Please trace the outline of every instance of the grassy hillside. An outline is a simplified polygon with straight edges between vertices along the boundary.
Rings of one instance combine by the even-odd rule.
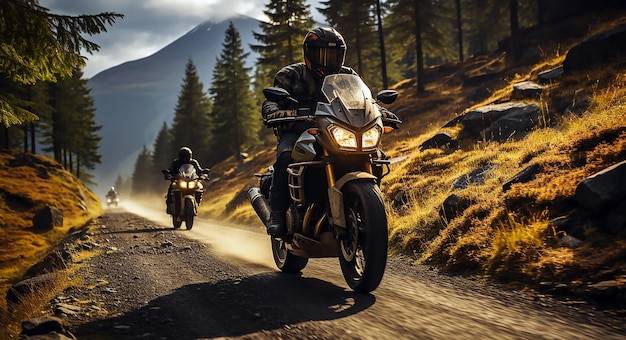
[[[513,140],[502,143],[460,140],[460,148],[420,150],[420,145],[439,131],[444,124],[471,108],[511,100],[513,83],[537,79],[539,72],[561,65],[569,48],[589,34],[626,23],[626,13],[611,13],[607,15],[581,18],[526,34],[528,45],[537,47],[539,54],[520,63],[512,63],[502,51],[471,57],[462,63],[443,65],[427,70],[426,93],[415,94],[415,79],[409,79],[393,86],[401,95],[391,108],[404,122],[403,127],[386,136],[383,147],[391,158],[402,159],[392,165],[392,171],[382,182],[389,218],[391,252],[452,272],[463,272],[522,285],[562,287],[569,293],[601,281],[613,280],[623,288],[626,277],[626,236],[603,233],[594,220],[581,216],[567,231],[583,241],[580,247],[566,247],[559,239],[567,233],[554,223],[554,219],[576,211],[571,199],[579,182],[596,172],[626,159],[626,64],[599,65],[591,69],[562,76],[547,85],[541,97],[531,101],[542,108],[541,126],[521,140]],[[98,197],[57,163],[45,157],[1,151],[0,158],[0,284],[3,293],[61,239],[103,212]],[[256,228],[263,228],[247,200],[247,189],[255,183],[254,172],[264,172],[274,159],[274,144],[269,144],[251,152],[252,156],[242,161],[230,159],[212,168],[212,178],[200,208],[201,216]],[[64,211],[64,226],[45,232],[33,230],[31,221],[35,211],[49,205]],[[489,166],[483,184],[452,190],[452,182],[480,166]],[[515,184],[504,193],[502,184],[531,164],[543,169],[530,182]],[[442,202],[452,193],[467,205],[458,216],[441,216]],[[584,103],[565,115],[559,108],[565,102],[569,104]],[[454,129],[443,129],[453,135],[459,132]]]
[[[63,169],[60,164],[44,156],[25,154],[3,150],[0,154],[0,290],[4,295],[11,285],[21,280],[28,268],[37,262],[71,232],[81,227],[89,220],[101,215],[103,209],[98,197],[73,175]],[[55,207],[63,212],[64,225],[47,231],[34,229],[32,219],[36,211],[47,206]],[[4,310],[5,299],[1,298],[0,311]],[[0,325],[3,320],[0,312]]]
[[[625,280],[626,238],[603,233],[591,220],[581,220],[576,228],[584,240],[582,247],[572,248],[562,245],[558,240],[566,233],[553,225],[553,219],[572,212],[572,196],[577,185],[587,176],[626,159],[626,70],[624,65],[601,65],[586,71],[563,76],[546,85],[541,98],[532,101],[542,108],[541,126],[521,140],[502,143],[461,141],[461,148],[453,150],[438,149],[420,150],[419,146],[451,119],[471,108],[509,101],[514,83],[529,80],[536,81],[539,73],[562,64],[569,48],[589,34],[625,23],[623,12],[575,19],[544,31],[528,32],[529,45],[535,44],[542,53],[533,60],[513,64],[504,52],[472,57],[465,62],[428,69],[427,93],[416,95],[414,79],[399,83],[394,88],[400,92],[399,100],[391,107],[404,121],[403,127],[384,138],[384,148],[391,157],[407,157],[392,166],[392,172],[382,181],[382,189],[386,197],[392,252],[409,256],[417,262],[430,264],[454,272],[466,272],[517,283],[536,285],[540,283],[563,284],[573,291],[579,286],[605,280]],[[254,182],[253,172],[262,172],[272,163],[274,146],[268,145],[243,162],[229,160],[211,169],[214,180],[201,209],[205,216],[261,228],[261,224],[249,205],[245,193]],[[462,190],[452,190],[452,181],[483,165],[491,166],[484,183]],[[458,217],[446,218],[439,213],[442,202],[453,192],[469,205]],[[511,190],[503,193],[502,184],[526,167],[535,164],[543,169],[531,182],[513,185]],[[564,100],[589,104],[567,115],[556,111]],[[399,195],[404,195],[402,205],[392,202]],[[579,32],[579,35],[562,35],[562,32]],[[452,136],[459,131],[447,129]],[[549,32],[558,32],[559,36],[551,36]]]

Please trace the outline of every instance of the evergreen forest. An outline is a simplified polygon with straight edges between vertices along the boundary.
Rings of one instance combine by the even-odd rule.
[[[506,50],[513,63],[521,58],[524,35],[527,31],[602,7],[608,8],[619,1],[606,1],[601,4],[580,0],[385,0],[326,0],[316,9],[344,36],[348,47],[345,65],[352,67],[375,92],[407,81],[414,86],[416,97],[424,92],[429,81],[425,69],[462,61],[469,56],[484,54],[497,50]],[[98,147],[100,127],[94,123],[95,107],[81,69],[85,64],[85,53],[96,53],[100,47],[84,37],[102,33],[124,15],[111,12],[73,17],[48,12],[35,1],[5,0],[0,3],[0,84],[0,139],[2,147],[49,155],[85,182],[90,183],[90,173],[100,162]],[[230,157],[244,158],[254,147],[275,143],[271,131],[261,124],[260,105],[263,100],[261,89],[272,85],[273,75],[283,66],[302,61],[302,37],[315,25],[309,5],[303,0],[267,0],[264,11],[268,21],[260,23],[254,36],[258,43],[250,46],[242,46],[240,33],[231,23],[224,35],[222,49],[213,72],[211,84],[201,84],[195,65],[204,61],[190,59],[186,65],[172,124],[164,122],[153,145],[144,147],[136,161],[133,174],[120,174],[115,184],[129,195],[150,194],[149,189],[162,191],[160,169],[167,167],[181,146],[190,146],[202,166],[210,167]],[[247,56],[245,47],[259,53],[255,68],[246,68],[243,61]]]

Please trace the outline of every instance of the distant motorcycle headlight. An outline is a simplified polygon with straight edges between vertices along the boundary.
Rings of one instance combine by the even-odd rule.
[[[368,149],[375,148],[379,143],[380,138],[381,136],[381,132],[379,127],[378,126],[374,126],[363,134],[362,147],[364,149]]]
[[[186,189],[188,185],[189,184],[185,181],[180,181],[179,183],[179,187],[183,189]]]
[[[188,182],[188,188],[190,189],[192,189],[196,186],[196,182],[195,181],[192,181]]]
[[[336,125],[331,125],[328,129],[330,133],[334,139],[341,148],[356,149],[357,147],[357,142],[356,135],[352,132]]]

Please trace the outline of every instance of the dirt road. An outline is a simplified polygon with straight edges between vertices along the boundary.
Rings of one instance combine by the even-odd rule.
[[[73,334],[79,339],[202,339],[206,338],[273,339],[625,339],[626,333],[623,318],[610,317],[583,304],[560,302],[535,293],[506,291],[494,285],[457,276],[442,275],[426,267],[411,265],[399,258],[390,258],[385,276],[379,288],[369,295],[359,295],[350,291],[342,277],[337,259],[313,259],[299,276],[279,273],[273,263],[268,238],[261,230],[244,230],[197,220],[192,230],[175,230],[170,227],[168,216],[161,212],[127,204],[125,209],[108,209],[86,241],[104,250],[102,254],[83,261],[79,275],[83,278],[82,285],[68,289],[54,300],[50,308],[70,307],[75,309],[63,316]]]

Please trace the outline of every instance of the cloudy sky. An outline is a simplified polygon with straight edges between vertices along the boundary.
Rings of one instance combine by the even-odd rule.
[[[87,54],[88,60],[84,72],[84,77],[89,78],[101,71],[124,62],[148,56],[175,40],[202,22],[209,20],[220,21],[239,14],[245,15],[259,19],[264,19],[263,11],[269,0],[105,0],[39,0],[40,5],[49,9],[52,13],[73,15],[86,14],[96,14],[104,12],[112,12],[124,14],[124,18],[116,21],[115,25],[107,27],[107,32],[87,38],[101,46],[101,50],[91,55]],[[318,0],[307,0],[314,18],[319,21],[324,20],[314,7],[320,7]]]

